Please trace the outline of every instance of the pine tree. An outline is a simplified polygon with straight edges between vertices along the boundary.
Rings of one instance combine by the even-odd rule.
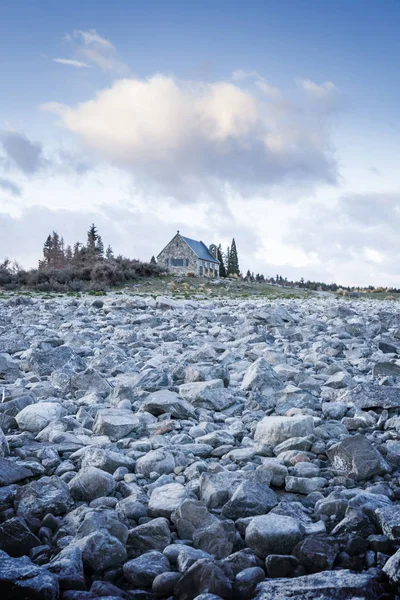
[[[87,243],[86,245],[88,257],[89,261],[94,261],[96,256],[96,244],[98,237],[97,229],[95,225],[93,224],[92,224],[87,234]]]
[[[99,235],[98,234],[95,246],[95,256],[97,260],[102,260],[104,257],[104,245],[102,239],[103,238]]]
[[[108,259],[109,260],[114,258],[114,254],[111,246],[109,244],[106,250],[106,259]]]
[[[230,249],[228,264],[228,275],[240,275],[239,263],[238,256],[235,239],[233,237],[232,242]]]
[[[151,257],[150,264],[156,264],[156,260],[154,256],[154,255]]]
[[[71,263],[73,258],[72,250],[70,245],[67,245],[66,249],[65,250],[65,259],[66,263]]]
[[[224,258],[224,264],[227,275],[228,277],[230,274],[229,270],[230,256],[230,248],[228,245]]]
[[[82,250],[87,250],[83,248],[82,247],[82,243],[78,242],[76,242],[73,247],[73,255],[72,260],[73,264],[78,265],[82,262],[83,258],[82,255]]]
[[[227,275],[223,257],[221,244],[220,243],[217,249],[217,259],[218,259],[220,263],[219,268],[219,276],[225,278],[226,276]]]
[[[43,251],[43,259],[39,261],[39,268],[43,268],[47,266],[49,266],[51,258],[52,244],[52,236],[48,235],[44,244]]]

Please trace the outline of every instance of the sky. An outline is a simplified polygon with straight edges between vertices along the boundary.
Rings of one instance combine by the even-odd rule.
[[[106,246],[110,243],[115,253],[145,260],[158,254],[179,228],[183,235],[227,247],[235,237],[241,270],[350,285],[379,285],[400,287],[400,79],[397,74],[400,55],[400,0],[265,0],[139,1],[69,0],[68,4],[49,0],[0,0],[0,262],[5,256],[27,267],[36,267],[46,236],[55,229],[69,243],[85,240],[90,223],[95,222]]]

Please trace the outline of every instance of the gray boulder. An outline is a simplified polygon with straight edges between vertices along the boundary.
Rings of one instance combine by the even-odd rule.
[[[382,570],[389,579],[391,583],[398,586],[400,583],[400,549],[387,560]]]
[[[75,546],[67,546],[46,565],[46,569],[55,574],[58,578],[61,590],[86,590],[83,563],[81,550]]]
[[[144,553],[153,550],[161,552],[171,543],[171,534],[167,518],[159,517],[136,527],[130,530],[128,536],[127,545],[132,548],[141,553]]]
[[[166,450],[158,449],[159,450],[154,450],[147,453],[138,459],[136,465],[136,473],[145,477],[149,477],[151,472],[157,472],[159,475],[171,473],[175,467],[175,460],[172,454]]]
[[[0,524],[0,549],[6,552],[11,556],[15,557],[19,557],[24,555],[28,555],[31,549],[38,546],[42,543],[30,530],[23,519],[17,517],[9,519],[3,523]]]
[[[83,467],[68,484],[72,497],[76,500],[81,500],[90,501],[96,498],[110,495],[115,489],[116,483],[112,476],[104,471],[95,467]]]
[[[254,600],[286,600],[287,598],[301,600],[353,600],[357,599],[368,600],[375,600],[381,596],[381,589],[374,576],[366,573],[354,573],[348,570],[326,571],[320,573],[293,578],[271,579],[259,584],[254,595]]]
[[[38,403],[29,405],[22,409],[15,417],[19,428],[23,431],[27,431],[36,434],[43,430],[50,422],[58,420],[68,412],[57,402],[40,402]]]
[[[24,486],[18,488],[15,499],[15,507],[18,516],[24,518],[32,518],[30,517],[42,518],[48,513],[55,515],[60,515],[66,513],[70,508],[72,504],[72,500],[68,485],[57,476],[43,477]]]
[[[169,518],[171,515],[188,496],[188,492],[182,484],[178,483],[169,483],[159,487],[157,487],[152,491],[148,507],[148,512],[151,517],[165,517]]]
[[[248,517],[265,514],[279,503],[275,493],[269,487],[255,482],[245,481],[239,485],[229,501],[222,507],[222,515],[227,518],[235,520],[239,518],[243,518]]]
[[[149,395],[141,406],[141,410],[148,412],[156,416],[166,413],[170,413],[172,417],[179,419],[195,418],[195,410],[191,404],[179,397],[178,393],[167,390],[159,390]]]
[[[255,441],[273,446],[275,446],[293,437],[305,437],[314,434],[314,422],[311,416],[296,415],[292,417],[276,416],[269,416],[262,419],[257,425],[254,436]]]
[[[10,459],[0,458],[0,487],[10,485],[14,483],[17,483],[33,475],[32,471]]]
[[[361,409],[381,408],[385,409],[396,408],[400,408],[400,388],[384,386],[375,384],[361,383],[355,387],[347,391],[340,396],[338,400],[342,403],[348,405],[353,405]]]
[[[200,480],[200,499],[205,503],[208,508],[220,508],[229,500],[235,491],[243,481],[243,476],[241,475],[226,471],[222,471],[215,473],[202,473]]]
[[[302,537],[304,531],[299,522],[290,517],[274,514],[254,517],[246,529],[245,538],[246,544],[259,558],[264,558],[270,554],[290,554],[295,545],[299,542]]]
[[[35,564],[26,556],[18,558],[12,558],[8,556],[6,552],[0,550],[0,590],[3,598],[17,600],[59,600],[59,585],[57,577],[44,568]]]
[[[47,350],[34,349],[31,354],[28,363],[30,369],[42,377],[45,376],[50,376],[52,372],[67,365],[76,372],[83,371],[86,369],[86,364],[85,360],[75,353],[70,347],[63,345]]]
[[[283,383],[271,365],[262,357],[260,357],[248,368],[245,374],[240,388],[244,391],[257,391],[261,393],[267,393],[276,390],[282,389]]]
[[[76,546],[82,553],[82,557],[84,568],[88,568],[97,573],[101,573],[107,570],[120,567],[127,560],[127,553],[125,547],[118,538],[112,535],[106,530],[93,532],[86,536],[78,539],[73,542],[73,546]]]
[[[383,534],[387,535],[391,540],[400,541],[400,505],[388,505],[376,509],[375,513],[375,517],[378,523],[381,528]]]
[[[125,437],[139,426],[139,418],[130,410],[114,408],[112,409],[103,409],[98,412],[93,427],[93,432],[98,435],[106,435],[113,439],[120,439]]]
[[[359,481],[368,479],[376,475],[383,475],[388,472],[390,472],[390,468],[382,456],[363,435],[357,434],[357,435],[345,438],[340,442],[332,446],[327,450],[327,454],[335,470]]]
[[[224,599],[228,599],[232,597],[232,586],[230,581],[221,569],[213,562],[207,559],[199,559],[184,573],[175,586],[174,593],[181,600],[193,600],[201,594],[214,594]]]
[[[207,527],[213,523],[217,518],[209,512],[204,503],[195,499],[188,498],[183,501],[176,510],[172,513],[171,518],[177,529],[179,537],[182,539],[193,540],[193,534],[199,529]]]
[[[126,580],[131,584],[137,587],[150,587],[157,576],[163,573],[170,571],[170,564],[165,555],[157,551],[150,551],[135,559],[130,560],[123,565],[123,573]]]

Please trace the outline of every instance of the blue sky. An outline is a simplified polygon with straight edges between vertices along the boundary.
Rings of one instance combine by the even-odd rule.
[[[187,235],[226,245],[235,234],[244,269],[344,283],[399,285],[399,250],[396,244],[399,221],[400,184],[398,174],[400,116],[398,79],[400,1],[273,1],[137,2],[133,0],[71,2],[2,0],[0,6],[1,93],[0,98],[0,228],[0,257],[7,255],[31,266],[36,263],[46,231],[56,228],[71,242],[83,238],[92,219],[99,223],[104,238],[120,252],[145,259],[159,251],[178,227]]]

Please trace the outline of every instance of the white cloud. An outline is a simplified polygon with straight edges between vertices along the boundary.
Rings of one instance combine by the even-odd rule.
[[[280,93],[264,94],[257,85],[246,87],[224,81],[209,83],[177,80],[171,76],[156,75],[147,79],[130,78],[117,80],[108,88],[100,91],[94,98],[75,107],[52,103],[46,104],[41,108],[58,114],[64,127],[78,136],[85,146],[105,160],[134,174],[137,180],[148,185],[159,186],[175,195],[179,187],[183,192],[197,188],[201,192],[227,184],[248,195],[262,188],[266,191],[276,184],[312,185],[323,182],[335,183],[337,175],[334,153],[330,140],[328,123],[321,116],[323,108],[315,115],[315,102],[307,103],[307,98],[297,101]]]
[[[310,80],[300,80],[300,85],[304,91],[311,96],[318,98],[324,98],[338,92],[335,85],[331,82],[326,82],[322,84],[318,84]]]
[[[74,36],[82,39],[84,44],[88,46],[93,44],[97,44],[106,48],[111,49],[115,49],[114,45],[110,41],[103,37],[99,35],[95,29],[85,31],[79,30],[74,30]]]
[[[75,30],[72,34],[68,34],[65,38],[74,56],[69,59],[53,59],[57,62],[77,67],[91,66],[96,67],[108,72],[114,73],[121,76],[129,72],[127,65],[123,62],[117,50],[111,41],[102,36],[94,29],[85,31],[81,30]]]
[[[89,67],[91,66],[84,62],[77,60],[72,59],[55,58],[53,61],[60,64],[71,66],[78,68],[91,68]]]

